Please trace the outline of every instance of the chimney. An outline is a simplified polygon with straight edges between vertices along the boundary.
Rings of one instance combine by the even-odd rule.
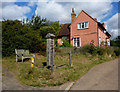
[[[72,8],[71,19],[71,23],[74,22],[75,18],[76,20],[76,15],[74,9],[75,8]]]
[[[95,18],[94,19],[97,23],[97,19]]]
[[[100,24],[104,25],[103,26],[105,29],[105,23],[104,22]]]

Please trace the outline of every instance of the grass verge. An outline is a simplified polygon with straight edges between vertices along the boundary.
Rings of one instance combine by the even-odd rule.
[[[35,67],[31,68],[31,60],[27,60],[22,63],[20,62],[16,62],[15,60],[15,56],[8,57],[4,57],[2,60],[3,67],[4,67],[13,72],[17,77],[20,82],[24,84],[37,87],[50,86],[56,86],[60,85],[69,81],[74,81],[78,79],[83,75],[90,69],[94,66],[101,63],[115,59],[114,57],[104,56],[98,56],[100,55],[93,56],[89,54],[84,55],[82,54],[74,54],[71,56],[72,62],[72,67],[69,66],[69,56],[67,55],[56,55],[55,58],[55,62],[54,71],[52,71],[46,68],[46,66],[44,66],[46,61],[46,57],[40,55],[36,55],[34,66]]]

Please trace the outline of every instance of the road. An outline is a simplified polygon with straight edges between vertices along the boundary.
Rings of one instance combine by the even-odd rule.
[[[118,90],[118,59],[114,60],[109,62],[103,63],[94,67],[83,76],[72,86],[70,90]]]

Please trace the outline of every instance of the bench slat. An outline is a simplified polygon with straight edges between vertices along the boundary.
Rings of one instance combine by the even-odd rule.
[[[16,63],[18,59],[21,58],[23,62],[23,59],[28,58],[35,58],[35,55],[34,54],[30,54],[29,51],[30,50],[19,49],[15,49],[16,57]]]

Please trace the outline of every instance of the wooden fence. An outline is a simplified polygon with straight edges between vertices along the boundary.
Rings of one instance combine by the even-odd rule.
[[[72,66],[71,59],[71,51],[68,53],[54,53],[54,55],[62,55],[69,54],[69,65]]]

